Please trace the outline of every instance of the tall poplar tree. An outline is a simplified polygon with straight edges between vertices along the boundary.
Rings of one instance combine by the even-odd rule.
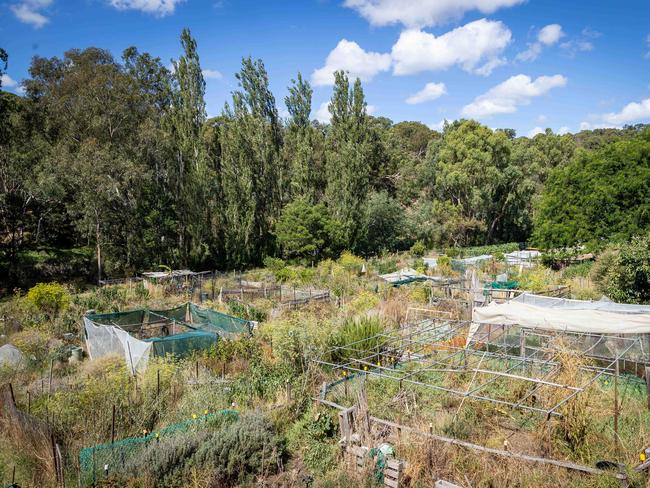
[[[364,204],[368,192],[371,169],[370,159],[371,149],[368,142],[368,118],[363,90],[358,77],[351,89],[347,74],[339,70],[335,75],[334,91],[328,108],[331,115],[331,124],[327,139],[326,170],[327,181],[326,199],[333,216],[342,224],[344,244],[351,249],[358,245],[362,234],[361,224]]]
[[[206,120],[205,98],[205,83],[202,73],[196,42],[187,28],[182,31],[180,39],[184,54],[177,60],[173,61],[176,84],[172,101],[172,108],[169,119],[169,127],[175,149],[175,153],[170,170],[178,228],[177,236],[181,262],[185,264],[202,262],[209,258],[209,228],[210,210],[206,196],[215,178],[207,163],[206,151],[201,134],[202,128]]]
[[[311,124],[310,117],[312,105],[312,95],[313,91],[308,81],[304,80],[300,72],[293,81],[289,89],[289,95],[285,97],[285,104],[290,115],[284,138],[283,158],[286,162],[286,166],[289,172],[289,197],[292,199],[300,197],[305,197],[313,203],[322,195],[323,182],[323,147],[324,139],[322,131]]]
[[[221,135],[221,171],[225,227],[225,241],[226,253],[230,263],[237,266],[260,262],[264,255],[272,253],[274,246],[271,230],[280,212],[283,199],[283,183],[287,175],[280,156],[282,137],[280,122],[274,97],[269,88],[267,72],[262,61],[243,58],[241,71],[236,75],[241,89],[232,93],[232,108],[227,104],[224,110],[224,122]]]

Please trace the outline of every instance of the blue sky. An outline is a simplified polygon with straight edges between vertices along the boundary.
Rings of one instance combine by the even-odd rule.
[[[397,121],[419,120],[435,128],[444,119],[453,120],[462,116],[476,118],[491,127],[514,127],[519,135],[533,134],[545,127],[561,132],[650,121],[650,3],[646,0],[625,1],[505,0],[206,0],[0,0],[0,45],[10,54],[9,66],[2,89],[19,92],[32,56],[61,56],[69,48],[95,46],[109,49],[116,57],[131,44],[160,57],[166,63],[180,54],[179,35],[183,27],[189,27],[197,40],[202,64],[206,73],[208,114],[217,115],[237,84],[234,78],[242,57],[250,55],[264,60],[281,113],[285,112],[283,101],[288,83],[300,70],[314,85],[313,118],[326,119],[325,103],[331,94],[331,71],[342,68],[362,78],[371,113]]]

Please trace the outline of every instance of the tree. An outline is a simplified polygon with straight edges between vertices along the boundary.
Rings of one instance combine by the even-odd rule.
[[[370,161],[370,149],[368,141],[366,104],[360,80],[355,81],[354,86],[350,88],[347,75],[339,70],[335,75],[334,91],[328,107],[331,115],[331,123],[327,138],[326,171],[327,178],[326,199],[333,216],[342,224],[344,246],[352,248],[358,245],[362,232],[360,224],[363,208],[369,186],[371,168]]]
[[[363,235],[360,242],[360,250],[367,255],[376,254],[387,251],[395,251],[401,248],[408,239],[406,232],[406,220],[403,209],[396,200],[392,198],[384,191],[370,194],[365,205],[363,219]]]
[[[280,156],[282,141],[278,114],[274,97],[269,88],[267,72],[262,61],[245,58],[242,62],[242,70],[236,75],[241,89],[233,93],[232,108],[226,104],[224,111],[224,123],[221,129],[221,159],[225,236],[225,247],[228,260],[232,265],[241,265],[259,263],[265,255],[272,254],[275,246],[271,231],[282,206],[285,183],[287,175]]]
[[[310,118],[313,91],[309,83],[298,73],[296,80],[292,80],[292,84],[289,88],[289,95],[284,98],[290,117],[284,136],[283,159],[290,176],[289,194],[284,194],[285,198],[291,198],[305,196],[313,202],[321,197],[324,184],[323,172],[324,160],[324,134],[321,130],[311,125]]]
[[[285,258],[298,258],[316,260],[332,256],[337,249],[339,240],[340,229],[336,221],[330,217],[326,208],[322,203],[313,205],[304,196],[285,206],[275,228],[275,233],[280,247]]]
[[[458,209],[459,215],[468,224],[460,226],[472,231],[471,235],[463,237],[462,241],[469,243],[482,241],[488,243],[499,239],[504,233],[505,218],[511,206],[519,203],[513,197],[521,181],[522,175],[521,168],[511,165],[510,152],[512,143],[505,132],[494,132],[475,121],[455,121],[446,127],[442,139],[431,146],[426,160],[433,168],[431,187],[432,196],[442,201],[446,201]],[[474,223],[481,223],[478,227]]]
[[[535,220],[534,240],[539,246],[550,247],[572,246],[582,243],[588,243],[599,247],[609,241],[625,241],[636,235],[646,232],[650,226],[650,129],[646,129],[633,139],[619,141],[593,152],[579,150],[570,163],[555,168],[550,174],[538,205]]]
[[[176,81],[168,122],[170,133],[175,149],[175,156],[170,174],[175,196],[174,205],[176,212],[178,246],[183,264],[204,262],[210,258],[210,222],[212,210],[210,203],[216,203],[210,196],[215,189],[215,177],[207,161],[207,155],[201,133],[206,120],[205,99],[205,85],[195,40],[188,29],[184,29],[181,34],[181,43],[184,54],[174,64],[174,77]]]
[[[613,301],[627,303],[650,303],[650,233],[643,236],[633,237],[631,241],[621,245],[618,249],[610,250],[599,257],[595,266],[594,272],[598,289]]]

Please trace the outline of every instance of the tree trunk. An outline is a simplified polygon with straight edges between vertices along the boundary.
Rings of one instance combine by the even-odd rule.
[[[101,248],[100,235],[101,237],[100,230],[100,224],[97,212],[96,210],[96,245],[97,263],[97,267],[98,285],[101,285],[102,273]]]

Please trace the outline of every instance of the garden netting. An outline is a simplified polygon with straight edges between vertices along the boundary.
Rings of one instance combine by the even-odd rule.
[[[226,409],[167,426],[139,437],[131,437],[110,443],[100,444],[90,447],[82,448],[79,453],[80,473],[80,480],[84,486],[94,485],[101,479],[124,471],[131,461],[147,447],[163,438],[172,437],[192,430],[199,431],[210,427],[215,421],[232,419],[236,420],[239,412],[232,410]]]
[[[187,303],[174,308],[163,310],[140,310],[102,314],[89,314],[83,317],[88,355],[92,360],[111,355],[123,357],[132,374],[145,371],[150,355],[159,356],[173,354],[179,357],[186,357],[198,350],[208,349],[217,343],[220,337],[232,339],[244,334],[251,334],[252,322],[198,306],[192,303]]]

